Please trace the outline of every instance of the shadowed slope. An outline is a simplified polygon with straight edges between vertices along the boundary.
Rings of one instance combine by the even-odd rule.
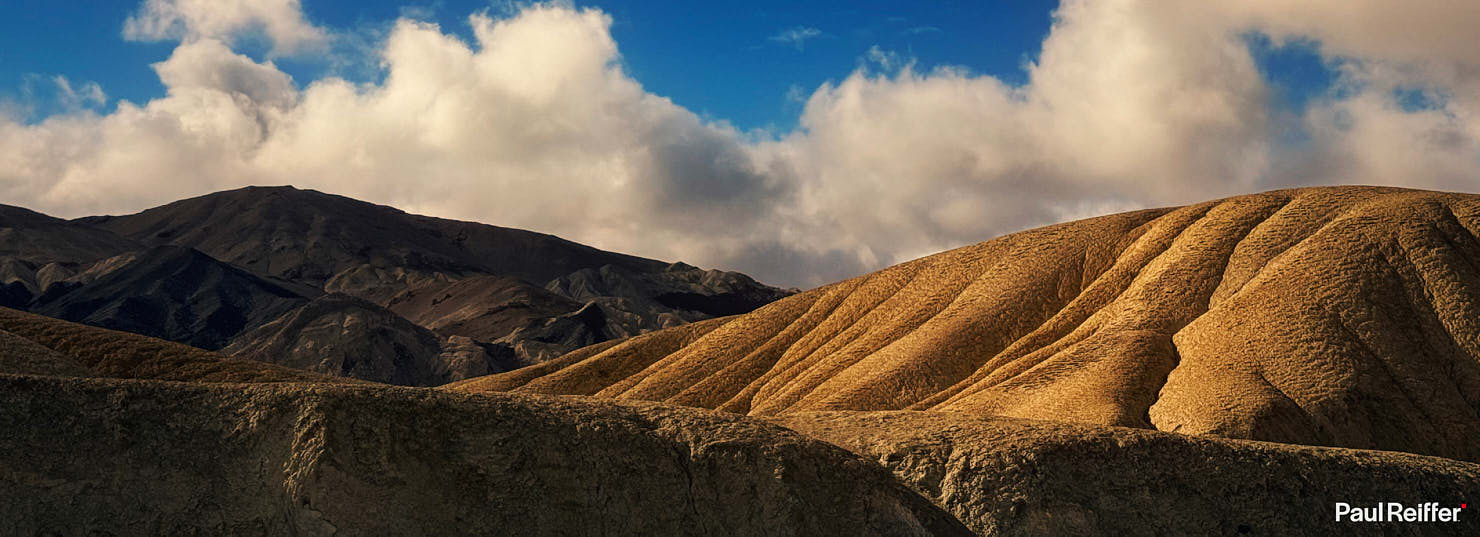
[[[550,235],[483,224],[427,217],[340,196],[289,187],[248,187],[174,202],[132,215],[89,217],[80,221],[147,243],[181,245],[196,248],[218,259],[270,275],[319,286],[339,274],[365,267],[383,267],[422,273],[487,272],[515,277],[539,284],[580,269],[611,264],[642,270],[661,270],[663,262],[599,250]]]
[[[22,259],[41,265],[52,263],[81,263],[94,261],[139,248],[138,243],[101,229],[52,217],[19,207],[0,205],[0,258],[15,258]]]
[[[4,330],[0,330],[0,374],[41,375],[75,377],[91,377],[96,375],[90,369],[71,357]]]
[[[557,393],[592,381],[565,380],[641,354],[645,368],[605,381],[597,396],[662,401],[762,415],[815,410],[930,409],[1218,434],[1242,438],[1406,451],[1478,460],[1480,446],[1464,440],[1480,437],[1480,277],[1479,196],[1376,188],[1346,187],[1278,191],[1182,207],[1120,214],[1032,230],[928,257],[788,298],[737,318],[676,349],[614,347],[521,385],[491,381],[503,389]]]
[[[1480,487],[1480,464],[1399,453],[1312,447],[1189,436],[1151,431],[938,412],[801,412],[766,419],[880,462],[917,491],[948,510],[979,535],[1473,535],[1480,530],[1474,504],[1459,513],[1459,523],[1384,524],[1360,525],[1333,522],[1331,513],[1337,501],[1367,507],[1380,502],[1400,502],[1411,506],[1433,501],[1446,508],[1461,507]]]
[[[433,386],[474,376],[487,375],[490,371],[488,356],[476,345],[471,345],[472,361],[457,365],[443,359],[443,339],[430,331],[367,301],[344,295],[329,293],[237,337],[232,344],[221,350],[222,354],[327,374],[409,386]]]
[[[215,353],[188,346],[139,335],[88,326],[0,307],[0,329],[12,336],[0,339],[5,354],[14,355],[19,359],[58,361],[57,357],[65,358],[51,374],[204,382],[289,382],[348,383],[356,381],[246,360],[231,359]],[[87,369],[79,371],[69,364],[78,364]],[[40,373],[16,369],[7,372]]]
[[[57,318],[179,342],[206,349],[220,349],[242,332],[265,323],[306,302],[314,291],[284,282],[277,282],[212,258],[194,249],[172,246],[162,246],[104,261],[102,273],[67,287],[56,285],[30,305],[30,311]]]
[[[779,427],[731,415],[645,403],[628,404],[539,396],[476,396],[404,388],[288,385],[209,386],[129,381],[0,376],[0,466],[16,471],[0,471],[0,532],[10,535],[107,533],[121,535],[829,535],[970,536],[959,522],[897,481],[882,468],[835,447]]]
[[[482,341],[494,341],[531,323],[579,310],[583,304],[513,278],[486,275],[430,284],[409,289],[390,299],[386,304],[386,308],[419,325],[445,336],[459,335]]]
[[[706,318],[745,312],[793,293],[761,284],[743,274],[698,268],[601,250],[545,234],[484,224],[413,215],[395,208],[319,192],[288,187],[248,187],[179,201],[130,215],[89,217],[62,223],[112,236],[116,233],[144,244],[187,247],[253,272],[311,287],[316,291],[352,295],[389,309],[443,336],[462,336],[480,344],[502,344],[513,349],[517,363],[542,362],[595,342],[630,336]],[[0,304],[26,308],[44,280],[36,263],[0,261]],[[68,319],[145,333],[217,350],[229,340],[175,337],[175,331],[147,331],[172,319],[156,318],[141,326],[101,323],[73,314]],[[106,294],[114,302],[147,303],[158,289],[134,297],[125,289]],[[274,318],[277,314],[247,324],[248,329]],[[88,296],[88,303],[106,303],[105,297]]]

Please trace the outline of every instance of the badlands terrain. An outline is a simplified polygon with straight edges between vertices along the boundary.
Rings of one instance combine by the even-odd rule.
[[[289,188],[247,189],[186,200],[129,216],[60,220],[15,207],[0,212],[0,398],[3,535],[291,534],[666,535],[1480,535],[1480,369],[1480,196],[1358,186],[1280,191],[1064,223],[1009,235],[804,292],[775,289],[740,275],[616,254],[531,232],[422,217],[345,198]],[[1381,501],[1467,505],[1455,523],[1334,523],[1335,502],[1368,505]]]

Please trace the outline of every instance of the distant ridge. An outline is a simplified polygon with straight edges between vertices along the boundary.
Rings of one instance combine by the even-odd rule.
[[[409,269],[429,273],[485,272],[516,277],[537,285],[582,268],[615,265],[638,270],[659,270],[666,263],[604,251],[545,234],[484,224],[413,215],[394,208],[312,190],[300,190],[290,186],[268,187],[252,186],[178,201],[131,215],[82,218],[78,221],[145,243],[182,245],[198,249],[216,258],[270,275],[321,286],[348,270],[363,266]]]
[[[745,275],[605,251],[542,233],[410,214],[398,209],[320,192],[283,186],[242,188],[182,200],[130,215],[86,217],[67,221],[17,207],[0,206],[0,305],[103,327],[127,331],[325,373],[401,384],[430,385],[535,364],[584,346],[723,315],[748,311],[793,293],[761,284]],[[329,293],[364,301],[318,299]]]

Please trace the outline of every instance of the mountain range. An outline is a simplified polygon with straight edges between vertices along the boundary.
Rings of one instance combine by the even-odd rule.
[[[0,207],[0,305],[330,374],[398,384],[431,385],[503,371],[556,357],[579,347],[709,318],[747,311],[792,293],[756,282],[743,274],[710,270],[604,251],[541,233],[414,215],[389,207],[293,187],[249,187],[175,202],[135,214],[62,220],[17,207]]]
[[[13,208],[7,290],[33,312],[0,306],[0,485],[0,533],[242,534],[1003,535],[1475,535],[1480,525],[1471,501],[1480,483],[1480,195],[1366,187],[1328,187],[1277,191],[1062,223],[987,240],[804,292],[777,290],[740,275],[601,252],[548,236],[414,216],[315,192],[276,188],[219,193],[130,216],[60,220]],[[1356,524],[1332,521],[1337,503],[1369,507],[1383,501],[1456,510],[1453,522]],[[353,226],[351,214],[371,214],[387,228],[384,251]],[[259,249],[239,249],[205,229],[229,229]],[[44,253],[48,238],[94,237]],[[254,207],[244,221],[214,215]],[[561,259],[546,267],[532,251]]]

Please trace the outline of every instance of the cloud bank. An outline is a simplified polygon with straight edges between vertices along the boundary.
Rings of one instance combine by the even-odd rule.
[[[187,196],[251,184],[291,184],[399,206],[415,212],[546,231],[602,248],[743,271],[775,284],[810,286],[1035,225],[1135,208],[1182,203],[1285,186],[1360,183],[1458,190],[1480,188],[1480,63],[1469,29],[1480,22],[1480,9],[1455,3],[1419,3],[1396,9],[1377,1],[1203,3],[1102,0],[1065,0],[1024,86],[951,68],[919,71],[904,57],[875,49],[852,75],[809,92],[797,131],[781,135],[740,132],[647,91],[623,70],[608,15],[596,10],[540,3],[501,18],[473,14],[471,44],[427,23],[401,19],[377,52],[387,76],[372,84],[330,77],[298,84],[269,61],[258,62],[232,49],[242,32],[261,32],[281,55],[323,46],[331,35],[307,21],[296,0],[230,3],[230,9],[206,9],[193,0],[148,0],[124,27],[129,38],[180,40],[171,58],[153,66],[168,94],[143,104],[121,102],[107,115],[81,109],[33,123],[0,117],[0,194],[6,202],[65,216],[128,212]],[[1337,86],[1290,117],[1277,110],[1245,38],[1253,32],[1275,40],[1311,39],[1339,74]],[[1419,92],[1426,106],[1404,104],[1401,92]],[[1297,142],[1280,141],[1289,128],[1303,133]]]

